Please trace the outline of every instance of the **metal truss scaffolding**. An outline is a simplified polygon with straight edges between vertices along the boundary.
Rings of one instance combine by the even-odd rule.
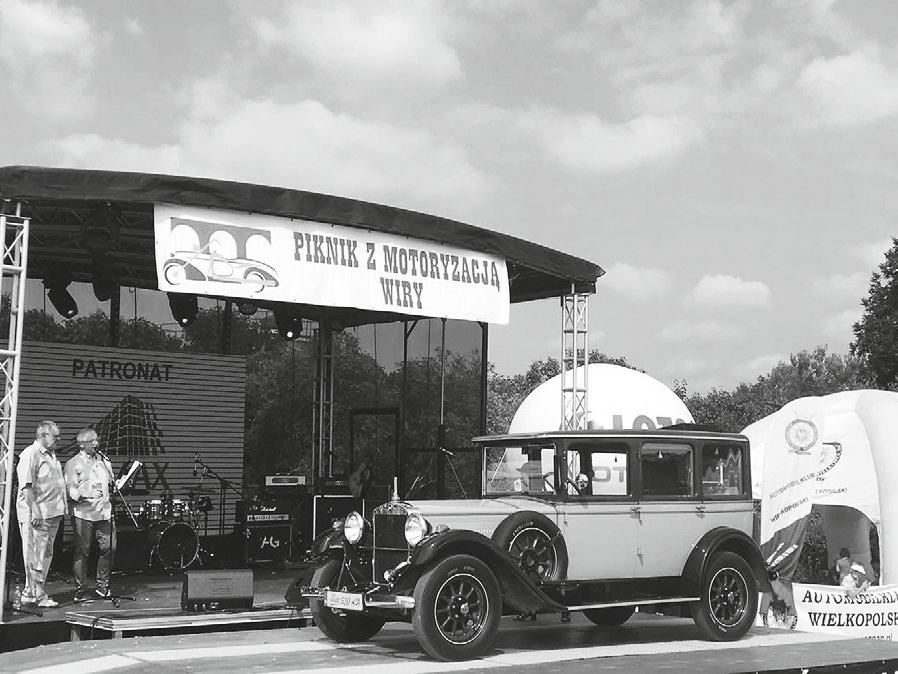
[[[320,481],[324,476],[333,476],[333,420],[334,370],[334,334],[330,324],[321,322],[317,334],[317,352],[314,388],[313,419],[313,465],[316,490],[320,485]]]
[[[4,613],[7,581],[6,570],[10,537],[9,530],[12,517],[12,489],[18,388],[21,360],[22,325],[24,317],[25,278],[28,248],[29,218],[21,217],[21,204],[0,201],[0,244],[2,248],[2,258],[0,262],[0,277],[2,281],[2,299],[5,306],[8,297],[9,306],[0,307],[0,340],[5,334],[5,341],[0,341],[0,387],[2,394],[0,401],[0,509],[0,595],[0,623],[4,622]]]
[[[561,382],[562,386],[561,407],[561,430],[582,430],[587,428],[588,396],[587,364],[588,360],[588,295],[574,293],[561,297],[562,322]]]

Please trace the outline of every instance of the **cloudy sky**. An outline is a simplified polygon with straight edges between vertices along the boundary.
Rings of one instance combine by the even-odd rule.
[[[364,2],[112,0],[85,2],[0,0],[0,75],[4,84],[0,164],[27,164],[174,173],[271,184],[354,197],[445,216],[545,244],[599,263],[607,272],[590,304],[590,347],[622,356],[668,384],[678,377],[698,392],[751,380],[794,351],[822,344],[844,353],[871,273],[890,244],[898,202],[898,12],[886,1],[546,1]],[[545,301],[514,306],[510,326],[492,328],[491,355],[499,370],[510,374],[560,350],[558,303]]]

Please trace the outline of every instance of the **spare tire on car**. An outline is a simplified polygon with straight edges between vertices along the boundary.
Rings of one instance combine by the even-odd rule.
[[[568,553],[565,541],[558,527],[543,514],[533,511],[521,511],[511,515],[501,522],[492,535],[492,539],[496,545],[507,551],[515,560],[521,570],[535,582],[560,581],[566,578],[568,563]]]

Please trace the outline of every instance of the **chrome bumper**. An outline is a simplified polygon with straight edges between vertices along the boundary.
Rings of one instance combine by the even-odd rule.
[[[415,608],[415,602],[414,597],[405,595],[396,595],[371,592],[367,593],[357,593],[362,595],[363,604],[364,608],[392,609],[411,610]],[[302,598],[312,599],[316,599],[324,602],[328,588],[321,588],[303,587],[301,593]]]

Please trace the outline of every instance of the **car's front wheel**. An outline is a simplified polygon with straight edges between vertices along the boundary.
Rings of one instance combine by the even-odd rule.
[[[467,555],[454,555],[438,563],[423,574],[417,582],[414,591],[415,607],[412,618],[415,634],[422,648],[433,657],[440,660],[457,661],[479,657],[492,647],[502,611],[502,600],[497,579],[488,566],[477,558]]]
[[[321,599],[310,599],[309,606],[315,624],[326,636],[337,642],[356,642],[368,640],[379,632],[385,624],[385,620],[362,613],[332,609],[326,606]],[[316,569],[311,581],[311,586],[315,588],[346,589],[347,584],[342,575],[348,576],[348,572],[343,571],[343,565],[340,559],[329,559]]]
[[[619,626],[626,622],[633,614],[635,610],[635,606],[616,606],[612,607],[597,609],[588,609],[583,611],[585,617],[596,625],[603,626]]]
[[[693,619],[705,638],[714,641],[730,641],[738,639],[745,635],[752,626],[758,603],[758,591],[757,582],[749,565],[741,556],[731,552],[722,552],[712,558],[703,575],[700,601],[693,606]]]

